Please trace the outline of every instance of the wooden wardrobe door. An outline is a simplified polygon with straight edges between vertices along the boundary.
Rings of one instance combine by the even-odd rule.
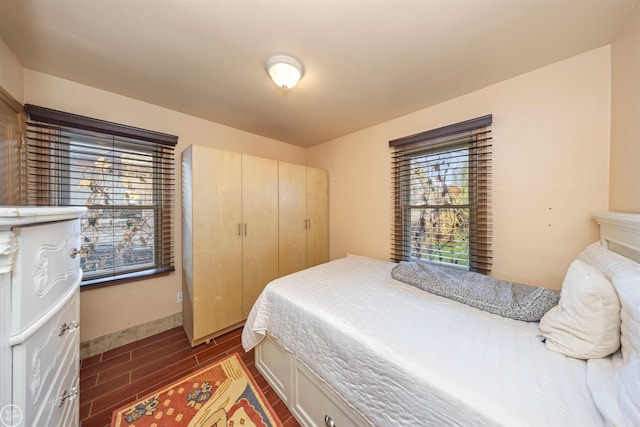
[[[278,277],[278,162],[274,160],[242,155],[243,245],[243,318],[247,317],[253,305],[267,283]]]
[[[283,276],[304,269],[306,264],[306,167],[279,161],[279,275]]]
[[[328,175],[326,171],[319,169],[307,167],[306,188],[307,220],[307,255],[306,268],[311,267],[328,261],[329,257],[328,234]]]
[[[192,178],[193,258],[193,287],[192,291],[193,311],[193,343],[201,338],[238,323],[242,321],[242,246],[241,225],[242,219],[241,154],[196,146],[192,146],[193,152]]]

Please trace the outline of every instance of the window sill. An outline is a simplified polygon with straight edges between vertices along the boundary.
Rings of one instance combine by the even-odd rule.
[[[165,276],[175,271],[175,267],[164,267],[166,268],[152,269],[131,273],[87,280],[83,280],[80,285],[80,290],[83,291],[128,283],[136,281],[149,279],[155,277]]]

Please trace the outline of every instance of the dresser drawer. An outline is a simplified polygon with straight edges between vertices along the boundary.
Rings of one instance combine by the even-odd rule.
[[[81,278],[81,271],[79,266],[80,255],[72,256],[73,249],[79,249],[80,239],[80,220],[69,220],[38,225],[17,227],[12,230],[16,238],[18,246],[12,277],[12,321],[11,331],[12,335],[16,335],[25,330],[71,291],[72,286],[77,286]]]
[[[79,352],[71,348],[64,362],[59,376],[53,386],[50,394],[37,413],[33,423],[34,426],[44,426],[77,427],[79,423]]]
[[[50,401],[58,396],[52,396],[61,385],[62,377],[68,377],[70,368],[77,377],[78,366],[79,330],[77,324],[79,317],[79,289],[75,290],[71,299],[56,312],[50,321],[30,335],[23,343],[13,346],[13,403],[24,409],[25,425],[59,425],[36,422],[43,413],[49,411]]]

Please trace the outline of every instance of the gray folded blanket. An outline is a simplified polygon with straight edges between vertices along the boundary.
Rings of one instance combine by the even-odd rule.
[[[424,262],[409,262],[401,261],[392,271],[393,278],[434,294],[501,316],[524,321],[539,321],[547,311],[558,304],[560,295],[559,291],[500,280],[477,273],[450,267],[437,266]]]

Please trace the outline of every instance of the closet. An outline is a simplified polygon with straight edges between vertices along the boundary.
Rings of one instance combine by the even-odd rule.
[[[227,151],[192,145],[182,153],[183,298],[183,325],[193,347],[239,326],[247,317],[254,303],[266,284],[278,277],[293,271],[289,266],[281,271],[282,259],[299,250],[297,240],[283,241],[281,227],[285,227],[282,217],[294,216],[304,239],[304,262],[294,267],[302,270],[310,261],[315,264],[328,261],[327,176],[325,171]],[[286,198],[287,202],[284,206],[280,194],[286,190],[281,169],[288,170],[289,166],[301,167],[304,174],[301,193]],[[312,182],[324,180],[322,197],[309,197],[307,193],[315,191],[307,184],[307,174]],[[311,219],[306,205],[313,205],[324,217],[323,221]],[[307,239],[312,250],[307,251]],[[318,234],[315,238],[308,237],[313,233]],[[292,203],[298,197],[301,203]],[[310,244],[323,239],[322,243]],[[296,204],[304,206],[301,211]]]

